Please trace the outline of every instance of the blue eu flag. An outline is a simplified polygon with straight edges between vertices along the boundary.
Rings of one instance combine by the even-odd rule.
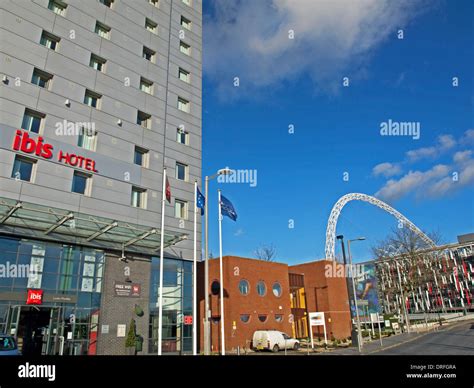
[[[228,217],[234,221],[238,220],[237,219],[237,214],[232,203],[226,198],[222,195],[221,196],[221,214]]]
[[[201,210],[201,215],[204,215],[205,199],[205,198],[201,192],[200,191],[198,187],[196,187],[197,191],[196,196],[196,207],[200,208]]]

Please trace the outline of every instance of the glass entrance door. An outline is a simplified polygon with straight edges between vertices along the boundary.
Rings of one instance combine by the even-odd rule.
[[[64,321],[62,318],[62,307],[55,307],[50,309],[49,323],[45,330],[43,341],[43,349],[42,354],[49,355],[60,355],[64,354],[64,345],[65,341],[64,336]]]
[[[17,305],[15,306],[11,306],[10,309],[7,320],[6,330],[6,334],[13,335],[17,340],[18,330],[18,326],[21,308],[23,306]]]

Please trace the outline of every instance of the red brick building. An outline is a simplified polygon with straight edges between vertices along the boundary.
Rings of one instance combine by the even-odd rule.
[[[224,256],[223,261],[225,334],[226,351],[235,351],[239,346],[241,349],[250,347],[253,334],[256,330],[278,330],[297,338],[309,338],[307,317],[309,312],[325,312],[328,339],[341,339],[350,337],[351,326],[346,281],[344,277],[326,276],[326,266],[342,266],[334,262],[325,260],[292,266],[286,264],[232,256]],[[219,258],[209,260],[209,279],[211,322],[211,350],[218,353],[221,344],[220,311]],[[200,350],[204,348],[203,324],[204,312],[204,290],[198,290],[199,315],[198,320],[200,324],[198,332]],[[204,284],[204,263],[200,262],[198,268],[198,284]],[[323,328],[313,327],[314,338],[323,337]]]
[[[225,336],[226,351],[230,351],[245,347],[249,349],[253,334],[257,330],[272,329],[292,334],[289,281],[287,264],[278,263],[231,256],[225,256],[223,260]],[[215,352],[220,350],[220,307],[219,284],[219,259],[210,259],[209,264],[209,277],[211,320],[211,349]],[[203,349],[203,335],[204,297],[202,290],[198,298],[199,303],[200,341],[200,349]],[[204,263],[200,263],[198,271],[201,283],[204,284]]]
[[[292,290],[301,290],[301,283],[303,284],[306,312],[325,312],[327,333],[328,339],[334,338],[341,339],[350,337],[351,333],[351,323],[346,281],[345,277],[332,276],[332,275],[342,271],[341,265],[333,261],[322,260],[289,267],[290,279],[296,279],[291,282],[299,282],[299,285],[292,284]],[[304,325],[298,323],[302,321],[307,324],[306,314],[294,310],[295,317],[296,337],[306,337],[307,335],[301,335]],[[313,327],[313,335],[323,337],[323,328]],[[326,276],[326,266],[331,266],[330,272],[331,276]]]

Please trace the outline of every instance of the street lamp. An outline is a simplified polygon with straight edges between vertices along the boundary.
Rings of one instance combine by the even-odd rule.
[[[210,344],[210,316],[209,293],[209,261],[208,238],[208,189],[209,181],[221,175],[231,175],[235,172],[227,167],[223,169],[220,169],[213,175],[205,177],[205,197],[207,202],[205,205],[205,281],[205,308],[204,331],[204,354],[209,356],[211,347]]]
[[[353,269],[352,257],[350,249],[350,246],[351,242],[356,241],[361,241],[365,240],[365,237],[361,237],[352,240],[348,240],[348,249],[349,259],[351,271],[352,285],[354,297],[354,301],[356,313],[357,320],[358,340],[358,346],[359,352],[361,352],[362,346],[362,339],[360,323],[360,319],[358,307],[357,303],[357,299],[355,283]]]
[[[335,237],[341,241],[342,254],[343,256],[344,272],[346,280],[346,284],[348,299],[350,316],[351,328],[351,337],[353,345],[354,347],[355,345],[356,340],[358,343],[358,333],[356,338],[356,331],[355,327],[352,322],[352,314],[350,306],[351,300],[353,300],[353,297],[351,295],[351,288],[349,280],[349,278],[347,275],[347,265],[345,249],[344,241],[344,237],[343,235],[339,235]]]

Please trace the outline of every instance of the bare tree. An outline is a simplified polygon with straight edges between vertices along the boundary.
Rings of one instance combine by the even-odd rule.
[[[430,247],[422,240],[420,236],[407,227],[403,227],[401,228],[394,228],[388,236],[384,240],[380,241],[374,246],[372,248],[373,255],[377,258],[400,255],[400,254],[411,256],[415,255],[417,251],[428,248]],[[438,230],[427,234],[430,239],[437,245],[442,244],[442,238]]]
[[[276,254],[276,250],[272,243],[271,245],[262,245],[256,249],[254,253],[259,260],[270,262],[274,261],[274,258]]]

